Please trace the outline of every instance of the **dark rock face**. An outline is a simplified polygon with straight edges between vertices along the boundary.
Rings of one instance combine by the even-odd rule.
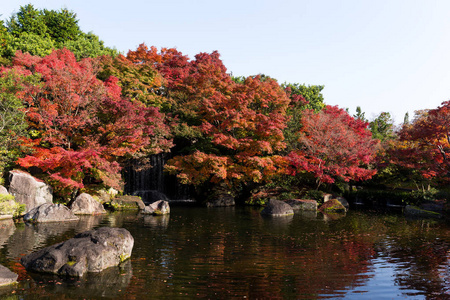
[[[21,262],[27,270],[62,275],[82,277],[86,272],[99,272],[110,267],[117,266],[130,257],[134,243],[134,239],[126,229],[120,228],[111,228],[103,227],[98,229],[85,232],[77,235],[73,238],[66,241],[43,249],[26,256],[22,257]]]
[[[0,266],[0,286],[3,286],[12,284],[16,283],[16,281],[18,277],[18,275],[12,272],[7,268],[1,265]]]
[[[94,199],[92,196],[86,193],[82,193],[72,202],[70,207],[71,211],[75,214],[80,214],[89,215],[98,214],[102,214],[106,213],[105,209],[104,209],[102,204]]]
[[[115,198],[111,201],[111,205],[115,208],[113,209],[122,210],[142,210],[146,207],[145,206],[144,202],[137,196],[120,196]]]
[[[37,223],[44,222],[51,222],[72,221],[79,220],[79,218],[72,213],[69,208],[63,205],[59,204],[51,204],[47,203],[39,206],[33,209],[26,214],[23,219],[27,222],[33,222]]]
[[[42,181],[37,179],[24,171],[14,170],[10,172],[10,182],[9,193],[15,197],[15,201],[21,204],[26,204],[25,213],[26,213],[38,206],[47,203],[53,203],[52,188],[46,184]]]
[[[170,212],[170,207],[168,202],[167,201],[159,200],[145,207],[145,208],[142,213],[146,214],[161,215],[169,214]]]
[[[293,210],[308,211],[317,211],[317,209],[318,205],[316,200],[306,200],[296,199],[293,199],[289,200],[284,201],[291,206]]]
[[[278,200],[273,200],[272,198],[267,204],[267,205],[261,212],[262,215],[277,216],[282,216],[293,215],[294,213],[292,207],[288,204],[282,201]]]

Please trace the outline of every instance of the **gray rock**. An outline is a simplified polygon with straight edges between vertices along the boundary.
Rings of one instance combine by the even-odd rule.
[[[0,286],[3,286],[13,284],[17,282],[18,275],[12,272],[7,268],[1,265],[0,266]]]
[[[161,215],[169,214],[170,212],[170,207],[168,202],[167,201],[159,200],[145,207],[142,213],[146,214]]]
[[[121,196],[114,198],[111,202],[111,204],[114,209],[121,210],[142,210],[146,207],[145,206],[144,202],[137,196]]]
[[[293,210],[310,211],[317,211],[318,204],[316,200],[308,200],[296,199],[292,199],[290,200],[285,200],[285,202],[291,206]]]
[[[110,267],[117,266],[131,256],[134,240],[129,231],[123,228],[115,228],[103,227],[98,229],[85,232],[77,235],[73,238],[22,257],[21,262],[27,270],[32,270],[32,271],[79,277],[88,272],[99,272]]]
[[[10,171],[10,176],[9,178],[10,182],[9,193],[15,196],[16,202],[26,205],[25,212],[26,213],[38,206],[47,203],[53,203],[52,188],[46,184],[42,181],[36,178],[25,172],[17,170],[12,170],[14,171]]]
[[[76,214],[90,215],[97,214],[102,214],[106,213],[105,209],[104,209],[102,204],[94,199],[92,196],[86,193],[82,193],[71,203],[70,208],[73,213]]]
[[[282,216],[293,215],[294,213],[292,207],[288,204],[282,201],[270,199],[266,206],[261,212],[262,215],[277,216]]]
[[[0,185],[0,195],[3,194],[3,195],[7,195],[9,194],[8,191],[4,186]]]
[[[341,197],[339,197],[339,196],[335,198],[345,207],[346,211],[350,210],[349,209],[349,204],[347,200],[345,198]]]
[[[140,190],[133,193],[134,196],[137,196],[141,198],[145,205],[148,205],[156,201],[163,200],[169,200],[169,198],[163,193],[156,190]]]
[[[79,218],[73,214],[71,210],[67,207],[61,204],[51,204],[47,203],[39,206],[33,209],[26,214],[23,219],[27,222],[33,222],[37,223],[44,222],[51,222],[72,221],[79,220]]]

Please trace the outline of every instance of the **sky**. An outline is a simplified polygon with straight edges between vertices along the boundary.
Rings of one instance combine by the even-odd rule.
[[[229,72],[236,76],[246,76],[264,74],[283,82],[311,85],[325,85],[323,93],[326,104],[347,108],[351,114],[356,114],[356,106],[360,107],[370,121],[382,112],[390,112],[397,124],[402,123],[407,111],[411,120],[416,110],[437,108],[443,101],[450,100],[450,0],[271,0],[232,0],[222,1],[200,0],[129,0],[125,1],[105,0],[0,0],[0,18],[6,20],[22,6],[31,3],[38,9],[59,9],[66,8],[76,13],[80,27],[85,32],[92,32],[100,37],[107,46],[115,48],[125,54],[130,50],[134,50],[142,43],[158,47],[173,47],[192,58],[199,53],[217,50]]]

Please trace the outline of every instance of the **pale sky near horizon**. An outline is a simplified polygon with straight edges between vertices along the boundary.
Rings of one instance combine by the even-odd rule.
[[[445,101],[450,100],[450,0],[297,0],[259,1],[235,0],[222,1],[200,0],[195,1],[171,0],[162,1],[140,0],[117,1],[111,0],[0,0],[0,18],[7,19],[22,6],[30,3],[39,9],[59,9],[66,8],[76,13],[81,29],[85,32],[91,31],[102,39],[107,46],[114,47],[124,53],[144,42],[149,46],[164,47],[173,47],[192,58],[198,53],[218,50],[227,69],[236,76],[247,76],[262,73],[277,79],[281,83],[286,82],[325,86],[323,92],[326,103],[349,109],[352,115],[359,105],[369,121],[384,111],[390,112],[397,123],[401,123],[407,110],[412,119],[415,110],[435,108]]]

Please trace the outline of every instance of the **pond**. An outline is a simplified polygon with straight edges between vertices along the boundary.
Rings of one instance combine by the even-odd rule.
[[[262,218],[257,209],[245,207],[225,208],[173,207],[170,216],[146,216],[135,213],[113,213],[103,216],[84,217],[78,222],[29,225],[18,223],[13,228],[4,226],[0,234],[0,263],[19,274],[19,285],[0,288],[0,298],[15,299],[89,299],[106,298],[129,299],[166,299],[189,298],[232,299],[316,299],[326,298],[361,299],[390,299],[399,297],[415,299],[450,298],[450,232],[448,223],[429,220],[407,220],[400,214],[351,211],[344,217],[315,214],[298,214],[290,217]],[[71,238],[77,233],[100,226],[123,227],[130,231],[135,240],[132,257],[122,266],[109,269],[98,274],[90,274],[82,278],[64,278],[27,272],[19,263],[20,257],[40,248]]]

